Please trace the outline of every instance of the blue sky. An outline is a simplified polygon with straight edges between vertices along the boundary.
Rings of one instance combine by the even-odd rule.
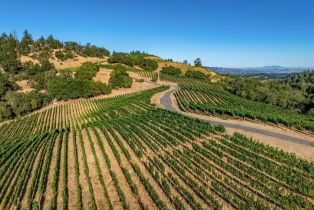
[[[172,58],[180,61],[187,59],[190,63],[197,57],[201,58],[204,65],[213,66],[236,67],[242,67],[272,65],[279,65],[292,67],[299,66],[307,66],[314,67],[314,0],[188,0],[157,0],[153,1],[147,0],[113,0],[109,1],[103,0],[77,1],[69,0],[40,1],[0,0],[0,32],[10,32],[15,31],[20,37],[25,29],[32,33],[35,38],[52,34],[57,38],[64,41],[72,40],[84,43],[88,42],[117,51],[143,50],[160,56],[164,58]]]

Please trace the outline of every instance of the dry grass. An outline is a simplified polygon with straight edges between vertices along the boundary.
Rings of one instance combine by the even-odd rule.
[[[56,50],[54,50],[51,55],[53,55],[49,59],[50,62],[53,63],[56,68],[57,69],[72,68],[81,66],[84,62],[103,63],[107,63],[107,61],[108,57],[99,58],[95,57],[84,57],[79,55],[75,55],[75,58],[66,60],[67,61],[62,61],[55,57],[55,51],[60,50],[58,49]],[[35,64],[40,62],[38,60],[33,58],[30,56],[26,56],[22,55],[20,58],[21,62],[24,63],[28,61],[32,61]]]
[[[152,56],[145,57],[147,58],[158,62],[158,69],[156,70],[160,71],[163,67],[168,66],[173,66],[182,70],[183,73],[185,74],[186,71],[190,69],[192,70],[199,71],[208,75],[212,77],[216,76],[217,75],[215,72],[205,69],[207,68],[201,67],[196,67],[189,65],[178,62],[172,61],[166,61],[158,57]]]

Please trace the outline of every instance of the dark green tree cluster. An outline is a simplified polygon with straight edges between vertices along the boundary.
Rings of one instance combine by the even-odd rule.
[[[90,80],[94,77],[99,70],[99,65],[91,62],[86,62],[82,64],[82,65],[77,71],[75,76],[77,79]]]
[[[10,81],[8,76],[2,73],[0,73],[0,98],[3,98],[6,93],[6,92],[16,90],[17,88],[16,84],[14,82]]]
[[[194,61],[194,66],[197,67],[202,67],[202,62],[200,58],[196,58]]]
[[[25,30],[23,34],[23,36],[19,44],[19,50],[20,54],[25,55],[27,55],[31,53],[31,47],[34,43],[34,41],[31,34],[26,30]]]
[[[205,73],[199,71],[191,70],[187,70],[185,74],[186,77],[190,77],[192,78],[206,80],[210,80],[210,76],[205,74]]]
[[[0,121],[4,120],[9,119],[23,115],[40,108],[46,105],[51,102],[51,97],[47,94],[36,91],[32,91],[27,93],[21,93],[15,92],[18,88],[16,84],[12,80],[8,74],[4,74],[0,73]]]
[[[176,75],[178,76],[182,74],[182,73],[181,69],[171,66],[166,66],[162,68],[161,73],[172,75]]]
[[[18,47],[19,43],[15,36],[13,34],[5,35],[7,34],[3,34],[1,35],[0,36],[0,71],[2,67],[2,69],[7,72],[10,73],[14,74],[19,72],[21,68],[21,64],[19,59],[18,58]]]
[[[110,54],[110,53],[107,49],[100,47],[94,46],[96,45],[92,45],[89,43],[86,44],[88,45],[82,46],[80,51],[77,51],[77,53],[83,56],[88,57],[98,57],[109,56]]]
[[[58,100],[66,100],[78,98],[82,97],[86,98],[95,96],[101,94],[108,94],[112,91],[111,90],[110,86],[108,86],[100,82],[95,82],[91,80],[74,79],[60,78],[55,78],[55,79],[48,81],[47,88],[48,91],[50,95]]]
[[[48,94],[37,92],[39,91],[33,91],[26,93],[19,93],[11,91],[8,91],[2,101],[0,101],[0,121],[3,120],[10,119],[15,117],[19,117],[37,109],[38,109],[50,103],[52,99],[52,98],[47,95]]]
[[[145,70],[149,70],[152,71],[157,69],[158,67],[158,65],[156,61],[149,59],[145,58],[146,55],[138,52],[131,52],[130,54],[126,53],[118,53],[114,52],[113,54],[108,60],[109,63],[119,63],[127,65],[132,67],[136,65],[140,67]]]
[[[34,64],[34,63],[30,61],[26,62],[22,65],[22,70],[26,72],[27,74],[31,76],[40,73],[44,72],[49,71],[55,70],[55,68],[53,64],[47,59],[44,59],[39,65],[38,63]]]
[[[127,68],[122,65],[115,65],[114,70],[110,75],[109,84],[110,84],[112,88],[121,88],[121,87],[125,88],[129,88],[131,87],[133,82],[132,78],[130,78],[128,73],[127,72]]]
[[[71,52],[73,51],[65,51],[59,50],[55,52],[55,56],[60,60],[63,61],[70,59],[72,59],[76,56]]]
[[[297,110],[297,111],[306,112],[312,113],[312,109],[314,108],[314,99],[312,90],[314,89],[314,73],[308,72],[303,73],[295,73],[288,76],[282,79],[276,80],[272,80],[260,81],[253,78],[237,77],[228,81],[224,81],[224,87],[230,92],[243,98],[266,103],[281,107],[281,108]]]

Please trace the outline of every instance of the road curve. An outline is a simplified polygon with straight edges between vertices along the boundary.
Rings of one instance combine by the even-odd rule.
[[[194,117],[205,120],[209,120],[213,125],[223,124],[227,130],[230,129],[233,131],[235,130],[240,132],[243,131],[247,133],[257,134],[260,138],[265,137],[274,138],[299,144],[309,147],[313,149],[314,145],[314,138],[310,136],[296,132],[294,132],[288,129],[277,128],[273,126],[270,126],[274,128],[271,130],[266,126],[259,125],[256,123],[246,121],[234,120],[224,120],[217,117],[210,116],[197,114],[188,112],[184,112],[178,108],[175,102],[175,98],[172,94],[179,88],[175,85],[172,85],[170,89],[161,95],[160,100],[160,105],[164,108],[171,111],[180,113],[185,115]],[[271,131],[275,129],[277,131]],[[298,137],[294,136],[297,135]]]

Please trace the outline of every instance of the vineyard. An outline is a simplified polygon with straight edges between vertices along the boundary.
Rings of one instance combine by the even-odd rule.
[[[294,127],[301,130],[305,129],[314,132],[314,117],[309,115],[303,115],[303,114],[273,106],[268,104],[248,100],[232,94],[226,91],[218,84],[205,82],[198,80],[187,78],[170,76],[162,74],[160,79],[172,81],[178,83],[179,89],[175,94],[177,100],[182,110],[193,112],[199,112],[203,114],[224,115],[252,119],[275,124],[279,124],[290,127]]]
[[[231,136],[224,134],[221,126],[214,127],[210,123],[161,109],[150,103],[151,96],[168,88],[163,86],[150,90],[104,99],[78,100],[52,107],[17,120],[0,125],[0,208],[5,209],[314,209],[314,164],[269,146],[264,145],[237,133]],[[298,125],[300,118],[295,114],[277,112],[272,114],[275,109],[266,110],[260,105],[262,111],[250,112],[248,107],[253,105],[248,102],[240,109],[241,100],[224,93],[217,86],[183,80],[179,82],[180,88],[176,95],[184,109],[231,114],[248,117],[271,119],[276,115],[280,116],[275,119],[282,124],[288,119],[289,125]],[[301,121],[305,128],[312,129],[313,121]],[[231,108],[228,112],[227,105]]]

